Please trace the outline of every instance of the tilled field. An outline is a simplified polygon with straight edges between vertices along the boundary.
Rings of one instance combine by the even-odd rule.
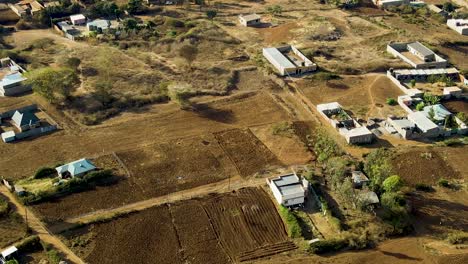
[[[284,226],[272,202],[268,196],[262,189],[246,188],[230,193],[218,194],[173,204],[155,207],[104,223],[94,224],[72,231],[65,235],[69,245],[78,254],[88,263],[113,263],[117,262],[130,263],[228,263],[252,260],[290,250],[295,249],[295,245],[288,239]]]
[[[407,184],[414,185],[419,183],[432,185],[437,183],[441,179],[457,179],[461,178],[459,173],[454,170],[437,152],[429,150],[412,150],[407,152],[399,154],[392,162],[395,173],[401,177]]]
[[[235,164],[239,173],[243,177],[248,177],[259,171],[275,166],[281,165],[281,162],[277,158],[248,128],[244,130],[238,129],[233,129],[215,133],[215,136],[221,146]]]

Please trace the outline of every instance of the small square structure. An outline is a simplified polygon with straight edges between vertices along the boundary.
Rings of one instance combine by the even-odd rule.
[[[468,19],[448,19],[447,22],[447,26],[457,32],[462,35],[468,35]]]
[[[82,25],[86,24],[86,17],[82,14],[75,14],[77,15],[72,15],[70,16],[70,20],[73,25]]]
[[[267,182],[271,189],[275,198],[279,204],[286,207],[297,206],[302,205],[305,201],[305,197],[307,196],[308,186],[309,184],[307,180],[303,179],[302,180],[294,173],[285,175],[268,179],[267,178]]]
[[[93,163],[87,159],[84,158],[58,167],[57,166],[56,170],[60,178],[67,178],[80,177],[84,175],[89,172],[93,171],[97,169]]]
[[[12,246],[8,248],[1,252],[1,256],[0,261],[6,261],[11,260],[17,257],[16,254],[17,256],[18,249],[14,246]]]
[[[353,171],[351,177],[353,182],[353,186],[356,188],[360,188],[367,185],[369,182],[369,180],[367,176],[361,171]]]
[[[247,15],[239,15],[239,22],[244,26],[255,26],[261,24],[261,18],[259,15],[255,14],[249,14]]]
[[[263,55],[278,71],[281,76],[290,75],[296,75],[317,70],[317,65],[310,60],[295,47],[290,45],[286,46],[278,47],[263,48]]]
[[[21,132],[26,131],[39,126],[40,125],[40,121],[34,113],[30,112],[25,112],[15,111],[15,112],[12,118],[13,123],[17,129]]]

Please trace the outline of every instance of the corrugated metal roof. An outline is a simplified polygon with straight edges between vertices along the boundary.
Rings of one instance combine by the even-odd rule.
[[[271,47],[269,48],[264,48],[263,50],[276,62],[283,68],[295,68],[296,66],[281,53],[277,48]]]
[[[67,171],[73,176],[90,171],[94,170],[96,168],[92,162],[84,158],[79,160],[78,160],[64,165],[56,168],[56,171],[61,174]]]
[[[285,186],[278,187],[282,195],[286,196],[287,195],[292,195],[303,196],[304,194],[304,190],[301,184],[299,183],[294,184]]]
[[[426,115],[422,112],[413,112],[408,115],[408,118],[412,120],[418,128],[419,128],[424,131],[433,130],[431,129],[438,128],[438,127],[436,124],[426,117]]]
[[[287,174],[289,175],[284,175],[272,180],[274,184],[278,187],[285,186],[290,184],[299,183],[300,181],[299,177],[294,174]]]
[[[409,43],[408,46],[420,53],[424,56],[434,55],[435,53],[423,45],[419,42],[412,42],[414,43]]]

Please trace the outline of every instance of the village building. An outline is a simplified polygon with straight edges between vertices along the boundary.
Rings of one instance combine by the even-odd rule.
[[[396,57],[398,57],[415,68],[418,69],[428,69],[443,68],[447,67],[448,63],[447,61],[423,45],[419,42],[411,42],[409,43],[390,43],[387,47],[387,51]]]
[[[344,136],[348,144],[362,144],[371,143],[375,137],[374,135],[367,127],[363,126],[347,114],[340,104],[336,102],[321,104],[317,105],[317,109],[324,119],[334,127],[343,136]]]
[[[89,172],[93,171],[97,169],[96,166],[89,160],[84,158],[79,160],[78,160],[55,168],[57,172],[59,177],[63,179],[67,178],[80,177],[84,175]]]
[[[35,0],[23,0],[16,4],[8,4],[11,10],[15,13],[20,17],[31,16],[35,13],[45,8],[44,7],[40,2],[39,2]]]
[[[11,246],[7,248],[0,253],[0,264],[6,263],[6,262],[17,258],[18,250],[15,246]]]
[[[279,204],[288,207],[298,206],[303,205],[308,194],[308,188],[309,184],[306,179],[302,179],[294,173],[284,175],[267,179],[267,182],[271,189],[275,198]]]
[[[26,71],[9,58],[0,59],[0,96],[8,96],[20,94],[31,90],[30,86],[25,84],[24,82],[26,79],[23,75]]]
[[[278,71],[281,76],[290,75],[296,75],[317,70],[317,65],[310,60],[295,47],[294,46],[288,45],[289,46],[277,47],[263,48],[263,55]]]
[[[16,111],[12,117],[12,121],[16,128],[21,132],[23,132],[39,126],[40,125],[40,121],[34,113],[30,112],[24,112]]]
[[[86,18],[83,14],[74,14],[76,15],[72,15],[70,16],[70,20],[72,24],[73,25],[82,25],[86,24],[87,19]]]
[[[461,98],[462,96],[462,89],[456,86],[453,86],[449,87],[445,87],[443,90],[443,96],[445,99],[456,98]]]
[[[89,31],[94,31],[102,33],[103,32],[107,30],[111,27],[111,21],[103,19],[99,19],[87,23],[86,25]]]
[[[451,68],[426,69],[406,69],[394,70],[390,71],[391,75],[395,77],[399,81],[411,80],[413,79],[417,81],[426,81],[431,76],[440,77],[444,76],[452,79],[453,80],[459,80],[459,71],[455,68]]]
[[[408,116],[408,120],[409,120],[414,123],[420,133],[421,133],[426,137],[435,137],[439,136],[440,132],[438,125],[433,122],[426,116],[424,112],[417,111],[417,112],[410,113]]]
[[[409,4],[410,1],[408,0],[372,0],[373,3],[377,6],[383,8],[387,8],[391,6],[399,6],[405,4]]]
[[[361,171],[352,171],[351,176],[354,188],[360,188],[366,186],[369,182],[369,180],[367,176]]]
[[[443,16],[446,17],[449,15],[446,11],[442,9],[442,5],[430,4],[426,6],[428,7],[428,9],[433,12],[435,13]]]
[[[247,15],[239,15],[239,22],[244,26],[255,26],[261,24],[261,18],[259,15],[255,14],[249,14]]]
[[[412,122],[406,118],[398,118],[388,117],[385,124],[385,128],[392,134],[394,134],[398,133],[402,138],[407,139],[411,139],[413,135],[416,131],[416,125]]]
[[[362,204],[363,206],[368,207],[373,207],[377,206],[380,202],[380,201],[376,193],[372,191],[364,190],[363,190],[358,193],[357,198]]]
[[[75,40],[77,37],[81,36],[81,31],[78,29],[73,25],[66,21],[60,21],[62,22],[58,22],[55,28],[56,30],[60,32],[67,38],[71,40]]]
[[[448,19],[447,22],[447,26],[457,32],[462,35],[468,35],[468,19]]]

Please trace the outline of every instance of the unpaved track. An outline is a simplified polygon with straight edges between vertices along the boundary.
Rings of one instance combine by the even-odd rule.
[[[26,208],[24,205],[17,201],[13,194],[3,185],[0,188],[0,193],[7,197],[9,200],[16,208],[17,213],[23,217],[25,221],[27,220],[29,227],[39,236],[41,240],[54,246],[58,250],[63,253],[65,257],[69,262],[78,264],[85,263],[77,256],[64,244],[56,237],[48,231],[38,217],[36,217],[34,213]]]
[[[60,232],[67,228],[68,224],[86,224],[102,218],[111,217],[117,214],[124,214],[130,212],[141,211],[145,209],[166,203],[170,203],[178,201],[186,200],[207,195],[211,193],[222,193],[247,187],[256,187],[265,184],[265,178],[255,178],[248,180],[244,180],[239,177],[236,177],[231,179],[227,179],[219,182],[198,187],[173,193],[167,195],[154,198],[134,203],[111,209],[100,210],[87,214],[64,220],[66,224],[62,226],[61,225],[57,225],[51,228],[56,232]]]

